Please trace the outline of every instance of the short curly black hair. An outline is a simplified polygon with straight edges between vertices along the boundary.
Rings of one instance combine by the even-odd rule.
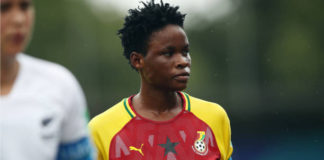
[[[161,29],[167,25],[172,24],[177,25],[183,28],[183,25],[186,14],[183,14],[178,11],[179,7],[177,6],[172,6],[171,7],[169,3],[165,3],[161,0],[159,5],[152,0],[146,3],[140,2],[145,6],[142,8],[138,7],[138,8],[128,10],[129,15],[125,17],[125,22],[122,28],[118,31],[118,35],[120,36],[124,50],[123,55],[130,61],[130,54],[134,51],[142,54],[145,56],[147,51],[147,47],[149,39],[152,33]]]

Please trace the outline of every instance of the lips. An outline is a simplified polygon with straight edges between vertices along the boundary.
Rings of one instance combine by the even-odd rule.
[[[13,34],[12,37],[13,43],[18,45],[24,42],[25,36],[24,35],[20,33],[15,33],[17,34]]]
[[[189,72],[183,72],[185,73],[176,74],[178,75],[174,76],[174,79],[181,82],[187,82],[188,81],[190,76]]]

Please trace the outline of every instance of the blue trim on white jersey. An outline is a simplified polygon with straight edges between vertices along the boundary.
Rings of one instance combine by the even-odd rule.
[[[56,160],[93,160],[93,149],[90,141],[88,137],[85,137],[71,143],[67,143],[61,144],[59,146],[58,152]]]

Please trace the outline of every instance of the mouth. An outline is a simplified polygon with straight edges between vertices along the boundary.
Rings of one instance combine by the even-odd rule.
[[[14,44],[18,44],[18,45],[24,42],[25,38],[25,36],[21,33],[16,33],[12,36],[12,40]]]
[[[190,74],[189,72],[183,72],[185,73],[177,74],[178,75],[174,76],[174,79],[180,82],[185,82],[185,83],[189,80]]]

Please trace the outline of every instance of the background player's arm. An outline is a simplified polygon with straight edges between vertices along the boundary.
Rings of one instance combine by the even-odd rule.
[[[92,160],[94,155],[93,153],[94,151],[89,135],[87,125],[88,118],[87,114],[85,98],[83,92],[76,79],[70,73],[70,79],[66,79],[64,92],[65,98],[64,105],[65,113],[62,128],[60,144],[59,145],[57,159],[60,160]]]

